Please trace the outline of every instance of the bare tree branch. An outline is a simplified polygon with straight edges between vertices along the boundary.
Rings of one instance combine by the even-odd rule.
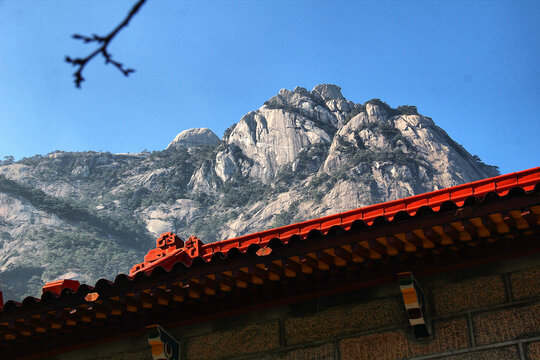
[[[113,31],[106,36],[99,36],[95,33],[91,37],[78,34],[71,35],[74,39],[83,41],[85,43],[90,43],[95,42],[101,45],[86,57],[84,58],[72,58],[68,56],[65,57],[65,61],[73,65],[78,67],[77,71],[73,74],[76,88],[81,88],[81,83],[85,80],[82,75],[82,72],[87,63],[100,53],[105,58],[105,64],[112,64],[127,77],[131,73],[135,72],[135,70],[131,68],[125,68],[123,64],[117,61],[113,60],[111,55],[107,47],[112,40],[123,28],[127,26],[132,17],[137,13],[146,0],[138,0],[126,17]]]

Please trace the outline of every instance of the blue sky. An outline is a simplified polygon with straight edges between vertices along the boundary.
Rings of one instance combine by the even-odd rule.
[[[502,173],[521,170],[539,165],[540,139],[540,1],[530,1],[179,1],[149,0],[125,30],[110,45],[113,57],[138,71],[126,79],[114,68],[97,59],[86,67],[81,91],[74,88],[71,76],[74,69],[63,61],[65,56],[86,56],[94,47],[70,39],[72,33],[104,35],[117,25],[135,1],[0,0],[0,156],[13,155],[17,159],[56,150],[130,152],[164,149],[179,131],[194,127],[209,127],[218,135],[248,112],[256,109],[282,88],[305,87],[309,89],[320,83],[336,83],[349,100],[362,103],[372,98],[379,98],[395,107],[404,104],[416,105],[421,113],[431,117],[457,141],[489,164],[500,166]]]

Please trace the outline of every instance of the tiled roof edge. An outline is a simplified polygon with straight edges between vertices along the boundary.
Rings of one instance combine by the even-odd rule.
[[[246,253],[250,247],[264,248],[268,246],[271,241],[277,239],[283,244],[287,244],[292,237],[296,236],[303,240],[307,239],[309,234],[314,232],[325,235],[333,229],[340,228],[346,231],[350,230],[354,223],[362,223],[370,227],[375,220],[392,221],[398,213],[414,216],[422,209],[429,209],[436,212],[440,210],[442,205],[446,203],[452,203],[459,208],[469,199],[483,200],[488,194],[495,194],[499,196],[506,196],[511,189],[518,188],[526,192],[532,191],[536,184],[540,184],[540,167],[498,176],[409,197],[368,206],[332,215],[259,232],[239,237],[202,245],[198,256],[190,257],[180,249],[170,255],[150,264],[140,271],[150,274],[157,268],[161,268],[167,272],[180,262],[187,268],[192,267],[192,262],[199,258],[209,263],[215,257],[227,257],[230,250],[240,253]]]
[[[152,266],[132,276],[124,274],[118,274],[113,282],[106,279],[99,279],[93,287],[82,283],[76,292],[65,288],[59,296],[46,291],[40,298],[26,297],[21,303],[11,300],[6,302],[3,309],[0,313],[26,307],[33,303],[47,302],[54,298],[76,295],[85,295],[91,291],[100,291],[109,287],[114,287],[121,282],[129,282],[161,272],[169,272],[178,267],[189,268],[196,263],[210,262],[217,257],[226,258],[231,250],[240,253],[246,253],[251,246],[256,249],[267,247],[271,240],[277,239],[285,246],[293,236],[298,236],[304,240],[321,234],[325,235],[333,229],[340,228],[346,231],[350,230],[354,223],[362,223],[371,226],[376,219],[385,219],[391,222],[398,213],[405,213],[412,217],[424,207],[436,212],[439,211],[444,203],[453,203],[459,208],[470,198],[481,201],[489,194],[495,194],[501,197],[506,195],[513,189],[521,189],[526,192],[532,192],[536,188],[540,191],[540,166],[530,169],[464,184],[410,197],[369,206],[328,216],[264,231],[239,237],[203,245],[199,256],[191,258],[186,262],[185,254],[180,258],[173,256],[166,257],[152,264]]]
[[[235,238],[220,241],[203,245],[202,252],[204,260],[210,259],[214,253],[226,254],[230,249],[235,248],[240,249],[243,253],[252,243],[264,247],[272,239],[288,240],[292,235],[297,235],[304,239],[310,231],[317,230],[326,235],[333,226],[338,226],[348,231],[354,221],[362,221],[368,225],[372,225],[376,218],[382,217],[391,222],[397,213],[405,212],[411,216],[415,215],[420,208],[426,207],[438,212],[443,203],[449,201],[461,208],[467,199],[473,197],[481,201],[488,193],[494,193],[500,196],[505,196],[513,188],[521,188],[526,192],[532,191],[536,184],[540,183],[540,166],[526,170],[502,175],[413,196],[368,206],[332,215],[259,232]]]

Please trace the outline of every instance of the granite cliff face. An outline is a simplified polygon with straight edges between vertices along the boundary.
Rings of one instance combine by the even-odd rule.
[[[182,237],[196,235],[205,242],[219,240],[363,206],[399,198],[497,175],[497,169],[482,162],[455,142],[429,118],[418,114],[415,106],[400,106],[396,110],[376,98],[361,104],[346,100],[337,85],[321,84],[310,91],[298,87],[292,91],[284,89],[257,110],[248,113],[226,131],[221,141],[210,129],[192,129],[181,132],[165,150],[135,154],[118,154],[91,152],[77,153],[57,152],[16,161],[4,161],[0,166],[0,288],[9,299],[37,293],[44,282],[69,277],[92,283],[101,277],[113,278],[118,272],[126,272],[135,263],[139,262],[161,232],[174,231]]]

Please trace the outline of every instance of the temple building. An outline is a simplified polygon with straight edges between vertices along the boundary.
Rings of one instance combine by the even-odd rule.
[[[162,234],[140,264],[135,264],[128,274],[120,274],[112,281],[103,279],[91,286],[67,279],[46,284],[40,299],[27,297],[20,303],[0,300],[0,359],[109,359],[118,360],[167,359],[190,360],[254,360],[459,359],[540,359],[540,171],[539,167],[307,221],[231,239],[205,244],[194,236],[184,240],[172,233]]]

